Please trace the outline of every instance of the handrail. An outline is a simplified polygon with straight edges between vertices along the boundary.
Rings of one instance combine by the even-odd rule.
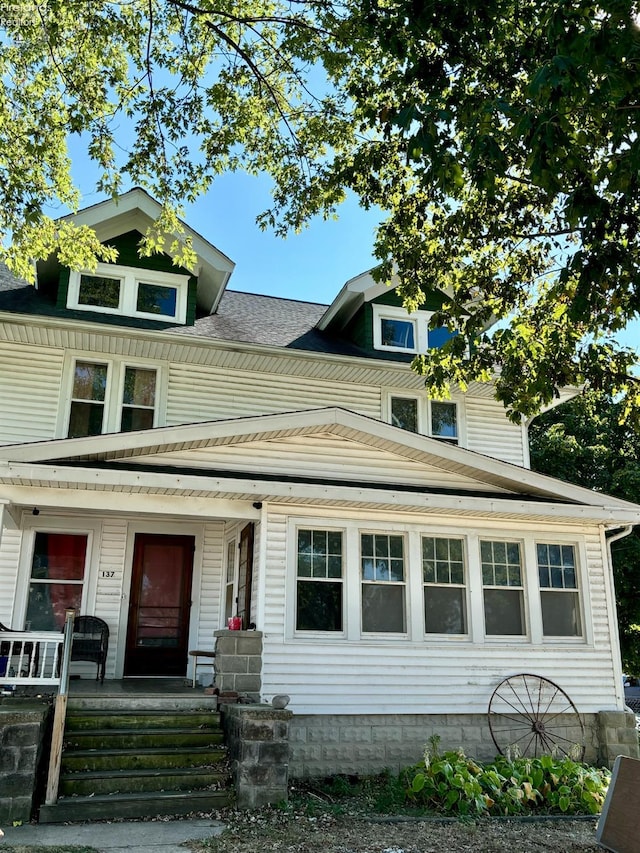
[[[48,806],[54,804],[57,800],[61,763],[63,740],[68,695],[69,675],[75,614],[75,610],[69,608],[65,613],[64,637],[61,662],[59,690],[55,700],[55,704],[48,777],[45,801]]]

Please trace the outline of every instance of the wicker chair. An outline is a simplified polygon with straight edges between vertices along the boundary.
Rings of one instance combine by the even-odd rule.
[[[93,616],[77,616],[74,620],[73,638],[71,656],[71,661],[84,661],[95,662],[97,666],[96,680],[104,681],[109,638],[109,629],[107,624],[100,618]]]

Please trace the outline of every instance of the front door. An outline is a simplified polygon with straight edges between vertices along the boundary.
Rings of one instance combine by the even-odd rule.
[[[186,676],[193,564],[194,536],[151,534],[136,534],[133,558],[131,592],[124,670],[124,676]]]

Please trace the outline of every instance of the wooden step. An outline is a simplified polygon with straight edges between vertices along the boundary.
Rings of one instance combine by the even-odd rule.
[[[81,822],[124,818],[132,819],[173,816],[182,816],[194,813],[208,813],[231,805],[233,801],[233,791],[229,788],[217,790],[140,793],[102,795],[62,798],[54,805],[42,805],[39,814],[39,823]]]

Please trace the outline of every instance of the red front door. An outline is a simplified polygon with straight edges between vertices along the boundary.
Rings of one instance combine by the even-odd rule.
[[[132,573],[131,592],[124,671],[124,676],[186,676],[193,564],[194,538],[190,536],[151,534],[137,534],[135,540]]]

